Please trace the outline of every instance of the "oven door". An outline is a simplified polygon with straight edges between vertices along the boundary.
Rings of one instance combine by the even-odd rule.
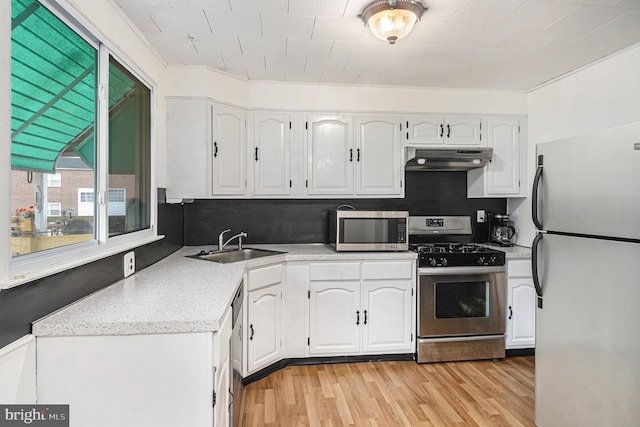
[[[461,336],[492,335],[505,333],[506,276],[504,267],[471,267],[419,268],[418,311],[418,337],[438,337]]]

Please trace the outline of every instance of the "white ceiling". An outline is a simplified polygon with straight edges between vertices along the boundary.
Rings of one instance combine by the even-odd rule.
[[[375,38],[357,16],[368,0],[114,0],[168,64],[203,65],[253,81],[273,81],[518,90],[525,91],[629,46],[640,42],[640,0],[421,0],[428,9],[411,34],[394,45],[389,45]]]

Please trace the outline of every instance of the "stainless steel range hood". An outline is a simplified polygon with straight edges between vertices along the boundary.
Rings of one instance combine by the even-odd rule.
[[[427,148],[407,147],[407,159],[405,170],[410,171],[466,171],[472,169],[483,167],[492,157],[493,153],[493,149],[488,147],[441,147]]]

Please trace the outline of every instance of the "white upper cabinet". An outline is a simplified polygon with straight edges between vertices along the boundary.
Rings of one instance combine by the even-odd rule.
[[[445,144],[448,145],[475,146],[480,146],[482,143],[482,138],[481,134],[482,128],[482,122],[480,118],[476,117],[446,117],[444,125],[444,137],[446,137]]]
[[[409,114],[404,116],[379,114],[345,114],[266,111],[252,113],[251,133],[247,129],[248,111],[198,98],[167,98],[167,201],[174,202],[192,198],[348,198],[404,198],[404,146],[427,147],[463,147],[488,146],[493,148],[493,160],[485,166],[468,172],[468,197],[526,197],[526,118]]]
[[[453,116],[431,116],[413,115],[403,117],[403,122],[405,129],[404,134],[405,144],[412,146],[430,145],[455,146],[479,146],[482,144],[481,129],[481,118],[477,117]]]
[[[214,103],[206,99],[194,98],[167,98],[167,201],[178,201],[184,198],[209,198],[219,196],[247,196],[246,137],[247,111],[240,109]]]
[[[309,115],[307,119],[308,175],[308,195],[352,195],[354,191],[354,165],[355,157],[353,139],[353,120],[352,116],[330,115]]]
[[[472,170],[468,172],[468,197],[526,197],[527,193],[526,182],[526,139],[525,120],[516,118],[488,118],[487,123],[487,146],[493,148],[493,159],[482,168]]]
[[[400,139],[400,125],[399,116],[349,115],[308,115],[306,125],[307,131],[307,154],[308,158],[307,177],[307,194],[313,196],[337,197],[342,196],[363,196],[402,197],[404,193],[403,179],[404,175],[404,167]]]
[[[212,196],[222,195],[226,196],[230,195],[241,196],[246,194],[247,177],[246,172],[246,132],[247,114],[246,110],[216,104],[213,108],[212,132],[213,136],[212,163]]]
[[[207,175],[209,168],[208,160],[211,147],[211,125],[213,106],[212,102],[202,99],[192,99],[168,98],[166,102],[167,174],[167,199],[172,201],[187,198],[201,198],[208,197],[210,193]]]
[[[404,169],[400,139],[400,133],[399,116],[356,116],[356,148],[355,152],[356,172],[356,193],[360,195],[394,195],[403,196],[403,187]]]
[[[429,116],[408,116],[403,121],[406,129],[405,136],[405,142],[409,145],[444,145],[444,121],[443,117]]]
[[[292,120],[291,113],[264,113],[253,113],[253,145],[250,159],[253,164],[254,182],[254,195],[259,196],[291,196],[292,187],[291,174],[290,150]]]

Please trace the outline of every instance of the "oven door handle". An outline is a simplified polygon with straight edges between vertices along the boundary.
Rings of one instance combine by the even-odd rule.
[[[531,257],[532,269],[532,276],[534,285],[536,290],[537,298],[537,304],[538,308],[543,309],[543,297],[542,286],[540,280],[538,268],[538,251],[539,245],[542,240],[544,233],[539,231],[532,243],[532,253]]]
[[[441,275],[464,274],[468,275],[475,274],[500,273],[505,273],[505,266],[466,266],[464,267],[422,267],[418,269],[418,275]]]

